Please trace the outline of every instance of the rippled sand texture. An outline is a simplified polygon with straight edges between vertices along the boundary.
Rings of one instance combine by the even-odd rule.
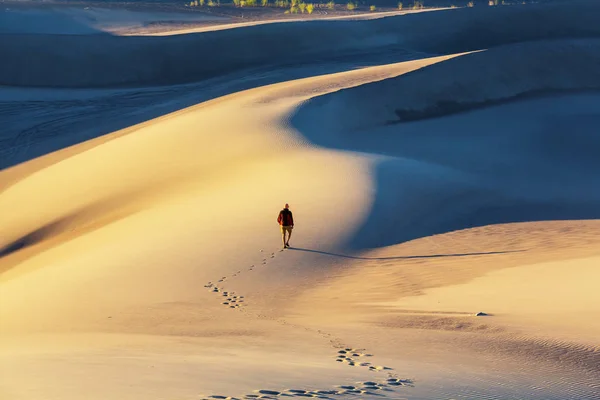
[[[590,1],[443,10],[373,19],[265,24],[161,37],[1,33],[0,50],[11,62],[0,64],[0,149],[0,397],[18,400],[278,399],[286,397],[424,399],[600,399],[600,291],[600,157],[600,76],[600,5]],[[296,223],[289,249],[282,250],[276,216],[285,202],[290,204]],[[28,54],[38,54],[37,63],[31,63]]]

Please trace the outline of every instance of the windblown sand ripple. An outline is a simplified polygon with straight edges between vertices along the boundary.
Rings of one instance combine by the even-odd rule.
[[[252,62],[263,67],[264,76],[237,63],[231,79],[161,87],[67,91],[14,88],[2,93],[1,122],[8,122],[1,154],[20,153],[18,164],[0,171],[0,334],[0,396],[12,399],[278,399],[287,397],[425,399],[600,399],[598,267],[600,242],[597,130],[599,96],[596,90],[597,26],[589,15],[598,5],[583,1],[581,8],[556,5],[438,12],[365,21],[283,24],[292,34],[313,25],[327,39],[301,51],[280,47],[282,57],[289,53],[314,64],[335,45],[351,50],[351,61],[327,70],[282,65],[258,54]],[[59,58],[45,77],[24,69],[22,75],[3,74],[11,83],[50,86],[103,86],[126,82],[152,85],[205,78],[194,65],[181,74],[149,65],[145,76],[121,57],[124,68],[95,73],[55,74],[69,58]],[[171,56],[211,37],[217,47],[241,34],[264,34],[278,41],[283,26],[268,24],[167,39],[146,37],[140,61],[165,44],[178,43]],[[285,202],[290,203],[296,221],[290,249],[281,250],[276,214]],[[402,49],[400,62],[357,68],[361,55],[391,49]],[[427,113],[454,96],[451,81],[457,89],[456,98],[469,107],[440,114]],[[414,120],[389,123],[389,116],[411,104],[424,113]],[[453,34],[432,42],[433,31],[409,29],[448,17],[440,31]],[[516,94],[550,88],[570,91],[515,101]],[[504,22],[526,20],[534,15],[553,23],[551,28]],[[69,39],[108,52],[112,47],[82,36]],[[18,43],[1,44],[15,53],[50,39],[34,38],[19,49]],[[141,38],[113,38],[126,54]],[[490,25],[486,34],[461,42],[481,25]],[[359,44],[344,35],[356,28],[352,35],[370,34]],[[537,62],[542,59],[562,65],[555,70]],[[32,124],[20,122],[28,109]],[[5,68],[17,72],[20,60]]]

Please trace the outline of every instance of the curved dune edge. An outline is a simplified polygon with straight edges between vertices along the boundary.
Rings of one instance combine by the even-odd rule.
[[[574,93],[600,91],[600,40],[595,39],[530,42],[507,45],[482,51],[463,54],[459,57],[388,80],[369,84],[314,99],[298,111],[298,119],[311,118],[301,116],[305,112],[310,113],[311,102],[317,110],[325,107],[332,111],[324,115],[333,121],[322,121],[324,126],[346,132],[390,124],[436,118],[491,106],[506,104],[519,100]],[[358,110],[341,119],[337,118],[337,112],[344,109]],[[363,102],[366,97],[373,98],[368,102]]]
[[[6,225],[15,238],[79,209],[92,230],[49,236],[46,249],[34,249],[2,275],[0,317],[10,350],[1,350],[15,366],[9,377],[14,383],[28,379],[32,394],[51,383],[56,397],[78,396],[72,382],[64,382],[60,376],[71,376],[75,368],[94,372],[91,376],[112,382],[127,370],[142,373],[152,381],[158,378],[144,362],[120,362],[110,357],[112,345],[120,348],[120,354],[161,366],[159,386],[149,385],[155,395],[172,396],[174,392],[234,395],[260,390],[342,390],[337,385],[360,385],[362,391],[394,380],[393,390],[404,396],[426,389],[441,376],[455,380],[449,358],[427,373],[414,357],[377,342],[389,336],[390,326],[379,328],[372,322],[378,315],[388,322],[391,315],[380,312],[373,295],[392,298],[404,272],[417,271],[423,290],[432,282],[445,287],[449,282],[466,281],[510,262],[521,265],[553,256],[572,258],[598,253],[597,221],[552,223],[545,233],[543,223],[494,226],[424,238],[375,252],[356,254],[367,260],[345,258],[341,246],[368,215],[373,199],[372,174],[380,156],[327,150],[312,146],[289,125],[288,118],[298,105],[315,95],[391,77],[449,58],[441,57],[288,82],[231,95],[144,125],[133,135],[119,135],[95,146],[63,153],[45,167],[23,177],[1,193],[0,204],[4,210],[26,203],[30,213],[10,216]],[[271,222],[282,198],[292,203],[300,222],[294,241],[300,249],[276,253],[278,233]],[[543,373],[557,367],[569,383],[575,379],[562,366],[504,349],[498,380],[511,383],[510,368],[525,360]],[[143,392],[117,383],[94,390],[99,396],[128,394],[133,398]],[[137,212],[104,222],[105,210],[85,205],[102,204],[117,212],[135,204]],[[44,371],[50,366],[65,375],[40,374],[35,380],[20,374],[32,362]],[[460,344],[469,366],[480,372],[468,343],[457,337],[453,343]],[[98,361],[98,370],[73,360],[73,351]],[[429,359],[434,351],[449,351],[440,344],[427,348],[421,343],[422,356]],[[245,382],[233,383],[222,378],[233,367]],[[256,358],[278,357],[278,366],[256,365]],[[526,250],[510,242],[515,235],[532,241]],[[278,384],[260,387],[255,384],[266,374]],[[193,365],[192,380],[181,380],[181,371]],[[346,361],[336,362],[342,348],[353,352]],[[478,394],[488,390],[467,379],[467,385]],[[117,194],[133,201],[129,204],[118,198],[119,207],[108,201]],[[445,337],[431,330],[424,336],[435,342]],[[410,341],[411,328],[392,335]],[[18,363],[24,351],[42,354]],[[161,362],[165,351],[171,354],[169,369]],[[396,375],[381,382],[378,370]],[[53,343],[52,355],[48,357],[43,343]],[[570,391],[552,386],[551,391],[568,395]],[[370,359],[362,348],[377,349]],[[527,382],[538,378],[534,373],[521,378]],[[505,390],[524,390],[512,382]],[[1,260],[5,264],[24,250]],[[141,356],[156,348],[157,356]],[[77,383],[89,387],[91,381],[84,379]],[[222,294],[233,298],[225,306]],[[261,350],[242,350],[245,344]],[[346,218],[339,219],[341,204]],[[431,271],[442,274],[432,280]],[[32,336],[13,336],[24,331]],[[563,233],[577,229],[578,235]],[[322,224],[335,219],[337,224]]]
[[[79,88],[84,87],[120,87],[166,85],[194,82],[256,67],[295,65],[316,60],[338,62],[351,55],[367,56],[377,52],[384,52],[392,56],[410,51],[433,55],[450,54],[479,50],[522,41],[600,37],[600,29],[594,16],[600,12],[600,6],[595,2],[579,1],[568,7],[558,4],[471,8],[418,13],[359,21],[315,21],[256,25],[238,29],[227,29],[219,31],[157,37],[122,37],[103,35],[6,35],[7,40],[0,41],[0,51],[12,62],[0,64],[0,84],[10,86]],[[31,58],[31,53],[37,55],[34,63]],[[218,60],[210,56],[219,53]],[[544,21],[533,25],[532,20]],[[228,52],[218,52],[226,47]]]
[[[442,116],[506,103],[517,100],[561,94],[600,90],[600,40],[594,39],[575,41],[533,42],[504,46],[479,53],[472,53],[465,57],[439,66],[437,70],[425,69],[411,76],[405,76],[394,89],[407,94],[394,111],[398,119],[389,122],[403,122]],[[449,75],[454,76],[453,82],[437,82],[435,77],[439,77]],[[467,70],[478,72],[465,75],[460,73]],[[420,91],[416,88],[429,88]],[[391,82],[386,83],[390,86],[395,85]]]
[[[259,390],[260,376],[270,376],[281,385],[333,389],[333,385],[360,379],[367,381],[366,372],[351,372],[322,355],[338,351],[316,333],[291,330],[274,319],[254,315],[254,311],[249,320],[226,307],[201,285],[252,262],[260,264],[258,249],[266,248],[265,259],[273,252],[278,235],[270,217],[281,196],[293,197],[296,203],[321,212],[302,217],[305,234],[332,242],[351,220],[324,229],[316,222],[336,214],[335,203],[322,207],[331,199],[324,187],[339,193],[352,204],[348,209],[358,215],[367,197],[369,159],[312,148],[286,127],[282,117],[303,98],[288,98],[292,84],[284,84],[225,97],[143,126],[133,135],[119,135],[93,147],[85,146],[59,155],[65,157],[24,176],[5,190],[0,198],[3,208],[27,202],[30,215],[16,214],[8,223],[16,237],[81,209],[75,227],[102,221],[105,211],[88,205],[100,204],[117,212],[128,208],[127,199],[143,210],[90,230],[47,237],[49,246],[13,265],[2,277],[0,316],[4,336],[2,353],[15,367],[10,374],[11,390],[17,392],[25,377],[19,373],[32,361],[21,352],[35,352],[34,365],[48,372],[45,342],[52,344],[53,371],[62,371],[49,380],[50,373],[42,374],[27,386],[34,397],[44,391],[47,397],[79,397],[76,389],[62,379],[78,370],[91,371],[87,376],[114,383],[108,387],[95,387],[96,396],[134,396],[145,389],[120,385],[115,376],[146,368],[145,377],[164,383],[150,386],[155,395],[218,393]],[[358,84],[378,76],[399,73],[390,67],[348,74],[357,78],[350,83]],[[310,92],[329,90],[326,77],[296,82],[297,88]],[[152,348],[168,353],[171,367],[154,375],[144,361],[164,367],[164,360],[145,353]],[[252,371],[242,383],[222,379],[223,370],[240,374]],[[73,352],[97,363],[91,370],[73,357]],[[256,359],[277,357],[277,365],[256,365]],[[181,370],[194,366],[193,379],[182,381]],[[281,93],[277,102],[263,103],[264,97],[274,95],[278,89]],[[112,358],[111,346],[123,347],[122,357]],[[179,185],[176,191],[166,187],[161,178]],[[341,182],[338,176],[352,170],[352,178]],[[294,180],[285,183],[284,177],[294,170]],[[74,385],[95,385],[85,378]],[[228,217],[233,206],[237,209],[235,220]],[[251,237],[240,226],[252,226]],[[110,196],[122,196],[114,204],[109,202]],[[223,118],[234,112],[240,119]],[[245,351],[243,345],[261,349]],[[275,268],[279,258],[269,259]],[[241,202],[239,192],[248,194]],[[339,75],[342,85],[348,77]],[[287,342],[299,342],[291,349]]]
[[[7,6],[0,15],[0,34],[39,34],[62,35],[118,34],[122,29],[126,31],[140,29],[149,25],[164,23],[213,23],[217,24],[228,19],[206,13],[166,12],[143,6],[133,10],[118,5],[105,7],[99,4],[47,4],[24,3]]]
[[[0,180],[0,194],[14,184],[32,174],[45,168],[96,147],[102,144],[128,134],[134,133],[143,128],[151,126],[159,121],[163,121],[205,106],[209,101],[193,107],[187,108],[128,127],[112,133],[108,135],[103,135],[72,146],[67,147],[17,165],[8,168],[1,171]],[[219,101],[217,99],[210,101]]]
[[[457,54],[277,84],[231,95],[140,125],[132,136],[120,131],[89,146],[81,145],[1,173],[8,183],[0,196],[0,210],[5,210],[0,248],[13,247],[1,260],[0,353],[9,366],[4,391],[14,398],[80,400],[83,392],[88,399],[208,398],[294,395],[351,398],[389,389],[390,397],[425,398],[594,398],[597,393],[598,358],[595,344],[577,334],[585,329],[595,339],[597,326],[579,315],[570,329],[554,333],[565,310],[542,309],[543,301],[556,299],[556,271],[582,287],[580,292],[563,303],[568,311],[595,311],[588,303],[598,304],[596,263],[600,255],[598,218],[592,220],[600,194],[591,184],[597,159],[565,141],[556,149],[513,145],[516,137],[529,137],[536,120],[551,114],[572,124],[571,107],[593,114],[593,105],[576,96],[532,102],[530,120],[517,103],[441,121],[443,135],[432,135],[436,128],[429,120],[413,124],[412,140],[401,142],[387,131],[366,130],[340,140],[333,128],[323,140],[338,145],[325,148],[293,123],[297,108],[312,97],[351,87],[393,77],[449,59]],[[469,217],[471,210],[534,199],[538,196],[562,202],[585,188],[588,202],[576,220],[496,224],[437,235],[423,234],[453,213]],[[508,302],[524,301],[509,290],[531,272],[529,265],[554,272],[524,293],[537,299],[525,309],[512,313],[497,298],[479,302],[477,296],[499,273],[508,275],[499,288]],[[291,250],[278,251],[279,235],[274,219],[283,202],[290,203],[297,219]],[[527,127],[511,131],[499,123],[485,135],[473,135],[468,126],[499,115],[525,119]],[[575,147],[577,157],[546,173],[545,150],[553,161]],[[466,136],[477,146],[467,152],[448,151],[448,129],[456,143]],[[384,239],[397,244],[368,251],[348,251],[356,237],[364,247]],[[420,137],[427,143],[425,156],[412,146]],[[495,156],[516,155],[497,169]],[[308,124],[325,122],[326,106]],[[400,240],[407,231],[416,232],[417,240]],[[12,246],[24,238],[31,239],[32,246]],[[472,315],[479,310],[492,314],[484,319]],[[343,143],[361,146],[336,151]],[[554,192],[548,178],[562,185]],[[460,283],[469,288],[452,294]],[[553,320],[551,325],[538,325],[539,320]],[[386,146],[386,156],[374,145]],[[562,207],[549,207],[559,216]]]
[[[266,25],[276,23],[291,23],[306,22],[311,20],[297,18],[297,19],[288,18],[288,19],[258,21],[254,21],[241,23],[217,24],[209,26],[176,30],[172,30],[163,32],[149,33],[139,33],[123,34],[120,36],[167,36],[206,32],[241,28],[260,25]],[[388,17],[434,11],[446,10],[448,8],[434,8],[430,9],[398,11],[379,12],[330,17],[321,17],[314,19],[320,21],[328,21],[351,20],[355,21],[366,20],[370,20]]]
[[[122,135],[134,132],[138,129],[138,125],[109,135],[101,136],[84,142],[77,145],[68,147],[34,159],[9,168],[2,171],[2,176],[0,180],[0,194],[11,186],[19,181],[24,179],[29,175],[42,170],[54,164],[92,148],[114,139]],[[153,121],[149,121],[145,124],[151,124]]]
[[[173,11],[169,12],[151,10],[135,11],[119,8],[86,7],[74,5],[67,7],[42,7],[30,6],[23,9],[19,8],[15,9],[7,8],[0,16],[0,34],[28,34],[79,35],[102,34],[108,33],[120,36],[166,36],[237,28],[274,23],[303,22],[310,19],[304,18],[291,18],[235,23],[233,18],[215,15],[211,13],[191,13]],[[432,9],[376,12],[329,17],[317,15],[312,15],[313,19],[324,21],[341,20],[356,20],[375,19],[390,16],[416,13],[437,10],[445,8]],[[168,23],[205,24],[211,25],[194,28],[174,29],[169,27]],[[147,25],[157,24],[168,24],[162,27],[154,27],[149,33]]]
[[[4,200],[8,202],[16,201],[20,193],[28,193],[30,187],[36,187],[29,181],[40,182],[48,179],[44,174],[53,174],[54,168],[69,174],[68,169],[70,164],[87,163],[86,157],[100,158],[93,153],[103,153],[105,147],[118,148],[118,141],[130,140],[134,143],[142,139],[147,132],[176,131],[182,118],[192,121],[198,121],[207,128],[202,138],[193,137],[193,131],[187,134],[191,140],[205,141],[215,127],[226,132],[231,129],[237,135],[243,135],[243,131],[236,132],[240,125],[232,120],[233,128],[221,127],[222,123],[218,117],[223,112],[210,113],[208,118],[204,116],[207,109],[219,110],[219,105],[236,99],[234,104],[247,102],[246,98],[254,99],[265,108],[277,100],[283,104],[291,102],[295,104],[322,91],[329,92],[349,85],[353,86],[376,79],[382,79],[416,69],[428,64],[446,60],[452,55],[349,72],[299,80],[295,82],[278,84],[216,99],[107,135],[64,149],[5,170],[0,176],[0,183]],[[114,193],[94,193],[99,199],[90,198],[82,200],[86,205],[93,204],[96,208],[109,200],[115,194],[122,199],[138,197],[152,197],[151,192],[160,193],[164,188],[164,183],[153,187],[156,177],[146,175],[142,166],[137,166],[138,171],[145,174],[134,178],[140,188],[140,195],[136,194],[138,190],[122,187],[125,196]],[[3,242],[0,247],[5,253],[23,238],[61,219],[64,214],[69,220],[74,210],[78,216],[77,225],[82,223],[86,220],[85,214],[78,211],[79,207],[73,210],[68,209],[50,214],[50,218],[38,220],[29,228],[21,223],[15,222],[22,234],[3,237]],[[191,147],[187,156],[193,168],[205,168],[199,155]],[[254,148],[260,149],[259,154],[251,157],[260,157],[262,153],[277,155],[277,147],[265,152],[264,138],[256,143],[248,142]],[[122,168],[118,165],[107,165],[100,163],[93,168],[106,168],[102,175],[111,180],[112,168]],[[183,156],[178,152],[188,145],[175,143],[173,139],[165,137],[165,141],[171,142],[178,157]],[[135,154],[140,151],[131,143],[132,153],[126,163],[133,165],[138,162]],[[85,191],[85,186],[78,186],[72,181],[65,189],[76,192]],[[144,145],[153,156],[161,150],[160,145]],[[286,116],[282,114],[274,116],[269,125],[278,126],[277,119]],[[40,211],[51,206],[47,196],[38,199],[46,205]],[[53,230],[55,235],[72,228],[70,224],[59,229]],[[152,156],[141,155],[139,159],[143,162],[152,162]],[[234,152],[238,157],[249,149],[239,147]],[[184,180],[180,183],[185,183],[194,172],[186,170]],[[165,177],[165,182],[176,186],[177,182]],[[113,160],[114,156],[110,153],[103,157],[107,160]],[[57,183],[63,188],[62,178],[57,176]],[[109,208],[115,211],[119,208],[112,204]],[[136,133],[135,138],[128,139],[131,133]],[[167,170],[160,173],[171,176]],[[93,220],[96,213],[90,213]],[[179,170],[176,163],[173,169]],[[95,184],[89,181],[86,186]],[[64,192],[59,196],[68,196]],[[298,139],[291,139],[295,144]],[[213,151],[207,147],[206,152]],[[122,149],[118,152],[126,154]]]

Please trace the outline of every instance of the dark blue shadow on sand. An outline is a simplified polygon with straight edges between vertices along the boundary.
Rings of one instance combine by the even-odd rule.
[[[492,255],[499,254],[516,253],[526,251],[526,250],[503,251],[487,252],[462,253],[452,254],[441,254],[425,255],[403,256],[381,257],[363,257],[343,254],[296,247],[290,247],[289,250],[293,250],[318,254],[335,257],[360,260],[377,260],[381,261],[390,260],[422,259],[434,258],[457,257],[464,257],[484,255]]]
[[[595,122],[600,121],[600,112],[591,108],[600,102],[599,94],[588,97],[532,100],[528,103],[515,103],[513,108],[494,108],[473,111],[476,115],[442,117],[421,122],[375,127],[371,130],[329,132],[328,127],[337,125],[330,120],[345,116],[324,112],[318,124],[313,122],[331,98],[337,109],[343,109],[345,94],[341,91],[316,98],[303,104],[291,119],[291,124],[312,143],[327,148],[387,156],[373,166],[373,202],[365,218],[342,246],[350,251],[389,246],[448,232],[490,225],[539,221],[600,219],[600,157],[591,154],[591,149],[599,149],[600,139]],[[558,109],[576,110],[583,115],[554,115],[552,110],[546,112],[547,121],[539,121],[532,117],[522,121],[518,118],[528,118],[526,113],[516,113],[515,109],[546,108],[549,104]],[[514,119],[512,129],[492,129],[489,125],[501,118]],[[578,106],[592,100],[585,111]],[[515,236],[511,241],[518,244],[519,238]],[[475,120],[478,127],[470,127]]]

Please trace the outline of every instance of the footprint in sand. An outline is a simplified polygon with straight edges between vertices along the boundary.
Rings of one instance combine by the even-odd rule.
[[[335,390],[321,390],[289,389],[281,391],[266,389],[255,390],[253,394],[248,394],[238,398],[229,396],[215,395],[210,396],[206,399],[241,400],[249,400],[260,399],[264,400],[277,399],[284,397],[305,397],[332,400],[338,396],[348,395],[359,399],[363,396],[386,396],[381,392],[393,392],[398,386],[412,386],[412,381],[399,379],[389,372],[387,379],[380,381],[371,381],[359,382],[353,385],[338,385]],[[335,361],[352,366],[365,367],[371,371],[393,370],[384,366],[377,366],[365,361],[365,358],[373,356],[361,350],[342,346],[339,339],[331,339],[332,335],[321,330],[314,331],[325,338],[329,339],[334,348],[342,348],[335,356]],[[244,301],[244,296],[237,296],[235,292],[227,291],[214,285],[212,281],[203,286],[212,292],[219,293],[223,296],[222,304],[232,309],[240,308]],[[224,282],[228,277],[222,277],[218,282]],[[252,271],[256,265],[251,265],[247,270]],[[286,321],[280,320],[283,325],[290,325]],[[267,258],[264,258],[262,264],[267,265]],[[231,276],[236,276],[243,271],[238,271]],[[271,253],[271,258],[275,258],[275,253]]]
[[[393,369],[388,367],[382,366],[369,366],[369,370],[374,371],[392,370]]]
[[[358,349],[346,348],[342,350],[339,350],[335,357],[337,362],[343,363],[352,366],[367,367],[371,371],[375,372],[387,370],[388,371],[392,370],[392,368],[381,366],[372,365],[372,363],[364,361],[364,357],[370,357],[373,355],[365,353]]]
[[[387,384],[391,386],[411,386],[413,382],[410,380],[404,380],[396,378],[390,378],[388,379],[387,380]]]
[[[393,378],[388,378],[387,380],[358,382],[352,385],[338,385],[332,390],[321,390],[291,389],[281,390],[261,389],[255,390],[253,394],[249,394],[245,395],[240,398],[221,396],[211,396],[207,399],[215,399],[246,400],[261,399],[265,400],[272,399],[280,399],[284,397],[303,397],[332,400],[341,396],[351,396],[360,399],[360,396],[388,396],[382,392],[395,392],[398,386],[412,386],[412,381]]]
[[[406,379],[400,379],[390,374],[387,378],[368,381],[362,381],[351,384],[338,385],[332,390],[285,389],[285,390],[260,389],[255,390],[254,393],[245,395],[239,398],[222,396],[212,396],[208,398],[210,399],[250,400],[257,399],[267,400],[272,399],[280,399],[284,397],[306,397],[330,400],[344,396],[351,396],[360,399],[367,396],[380,396],[388,397],[388,393],[395,392],[401,386],[413,386],[413,381]],[[346,348],[340,351],[337,357],[346,357],[346,355],[354,357],[372,356],[369,354],[363,353],[357,349]],[[391,368],[379,367],[382,369],[389,369]]]
[[[264,389],[262,390],[258,390],[255,392],[259,393],[263,395],[278,396],[282,393],[278,391],[268,390],[264,390]]]
[[[395,392],[399,386],[412,386],[412,381],[389,377],[383,380],[367,381],[356,382],[355,384],[347,384],[335,386],[334,390],[318,390],[296,389],[275,390],[269,389],[256,389],[254,393],[243,396],[239,399],[251,400],[249,399],[279,399],[283,397],[307,397],[331,400],[339,396],[349,395],[358,399],[362,396],[388,396],[383,392]],[[235,399],[235,397],[215,396],[211,396],[210,399]]]
[[[224,305],[232,309],[239,308],[244,304],[243,296],[238,296],[231,292],[224,291],[224,289],[218,287],[210,280],[204,287],[215,293],[222,293],[223,297],[226,297],[225,301],[222,301],[222,305]],[[225,281],[229,278],[236,277],[242,273],[242,270],[238,270],[237,272],[233,273],[230,277],[224,276],[217,281],[217,283],[221,283]],[[248,271],[252,271],[255,267],[254,263],[248,269]],[[267,258],[263,258],[263,265],[267,265]],[[271,253],[271,258],[275,258],[275,253]],[[260,251],[263,252],[262,248]]]
[[[229,291],[224,290],[224,289],[214,285],[210,281],[206,286],[211,292],[216,293],[220,293],[223,299],[221,304],[231,309],[238,309],[242,307],[244,302],[244,296],[238,296],[235,292]]]
[[[399,386],[412,386],[412,380],[400,379],[389,373],[388,377],[383,379],[357,382],[353,384],[336,385],[334,390],[318,390],[296,389],[277,390],[267,389],[256,389],[253,394],[248,394],[240,398],[240,400],[247,400],[260,399],[264,400],[275,399],[280,399],[283,397],[306,397],[330,400],[344,396],[350,396],[360,399],[367,396],[389,396],[385,393],[395,392]],[[347,348],[338,351],[336,357],[336,361],[349,363],[348,364],[361,365],[356,360],[362,357],[369,357],[373,355],[365,353],[360,349]],[[363,366],[369,365],[369,369],[384,370],[391,370],[391,368],[380,366],[373,366],[365,362]],[[217,397],[213,396],[212,399],[236,399],[233,397],[227,397],[223,396]]]

